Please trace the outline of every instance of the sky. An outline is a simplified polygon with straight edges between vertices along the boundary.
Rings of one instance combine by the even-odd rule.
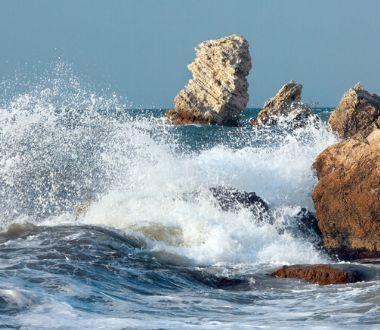
[[[97,88],[108,88],[125,97],[136,107],[172,107],[174,97],[191,76],[186,66],[194,59],[194,47],[202,41],[221,37],[232,34],[240,34],[248,40],[253,61],[253,67],[248,78],[250,99],[249,106],[259,107],[290,79],[303,84],[303,101],[324,106],[335,106],[345,91],[359,81],[370,91],[380,94],[380,0],[320,0],[316,1],[298,0],[93,0],[67,0],[63,1],[45,0],[0,0],[0,80],[13,75],[20,70],[41,73],[59,59],[70,65],[77,74]]]

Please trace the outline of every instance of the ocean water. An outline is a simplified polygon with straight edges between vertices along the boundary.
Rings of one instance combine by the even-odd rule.
[[[378,328],[380,320],[380,267],[374,263],[365,265],[373,276],[370,281],[353,284],[320,287],[297,280],[275,279],[269,276],[271,271],[284,264],[334,262],[313,244],[313,239],[298,231],[294,217],[303,207],[313,211],[311,192],[316,182],[311,166],[317,154],[337,140],[326,124],[331,108],[315,108],[322,121],[318,125],[312,123],[302,128],[291,129],[286,118],[276,129],[253,129],[247,122],[259,109],[249,109],[244,113],[240,127],[221,127],[194,125],[172,126],[158,120],[165,111],[156,109],[130,109],[119,96],[108,92],[95,92],[61,63],[48,75],[28,83],[12,80],[3,81],[0,108],[0,328],[65,329],[176,329],[257,328],[264,329],[301,327],[309,329]],[[223,211],[211,193],[210,188],[220,186],[255,192],[270,205],[275,221],[261,222],[247,209]]]

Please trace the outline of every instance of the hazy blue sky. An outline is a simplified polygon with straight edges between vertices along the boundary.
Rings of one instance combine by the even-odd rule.
[[[60,56],[74,67],[77,73],[96,86],[108,86],[131,101],[137,106],[171,106],[173,97],[186,83],[190,75],[185,66],[193,60],[195,46],[201,41],[236,33],[245,36],[249,41],[254,67],[250,74],[250,105],[259,106],[277,91],[282,84],[292,79],[304,84],[304,101],[318,102],[322,105],[336,105],[343,92],[357,81],[361,81],[367,89],[380,94],[380,0],[320,0],[316,1],[298,0],[140,0],[67,0],[63,1],[44,0],[0,0],[0,76],[7,76],[22,68],[42,68],[51,64]]]

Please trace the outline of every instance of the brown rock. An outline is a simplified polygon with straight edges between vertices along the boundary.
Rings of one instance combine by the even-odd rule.
[[[380,98],[378,95],[370,93],[363,88],[359,82],[354,87],[348,90],[343,96],[339,104],[329,118],[329,123],[331,127],[340,137],[345,138],[352,137],[360,132],[365,138],[375,129],[380,127]]]
[[[302,85],[292,81],[290,81],[281,88],[276,95],[265,103],[263,108],[258,115],[257,118],[251,120],[251,125],[273,125],[278,122],[279,118],[291,116],[292,121],[299,123],[310,117],[313,113],[310,107],[301,103]]]
[[[312,195],[316,210],[318,225],[322,233],[324,247],[346,259],[380,257],[380,133],[377,129],[367,139],[358,137],[345,140],[326,149],[317,157],[314,166],[319,180]]]
[[[219,39],[207,41],[200,44],[196,49],[196,58],[188,67],[192,73],[193,77],[185,88],[174,98],[175,108],[168,111],[165,115],[173,124],[199,123],[225,125],[237,125],[242,111],[246,108],[248,101],[248,83],[246,78],[251,68],[251,60],[248,42],[242,37],[237,35],[234,35]]]
[[[285,278],[297,278],[305,280],[312,283],[321,285],[338,284],[354,283],[362,280],[363,276],[358,271],[346,269],[342,269],[328,265],[319,264],[321,265],[301,265],[285,266],[273,272],[271,275],[276,277]]]

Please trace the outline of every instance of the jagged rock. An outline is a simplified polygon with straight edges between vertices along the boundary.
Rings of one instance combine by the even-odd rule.
[[[302,208],[294,218],[293,221],[295,221],[297,225],[297,227],[300,233],[304,235],[307,239],[312,239],[315,244],[319,246],[321,244],[321,240],[322,234],[318,226],[318,222],[317,219],[314,214],[305,208]]]
[[[240,191],[236,189],[232,188],[221,187],[216,187],[210,188],[210,190],[220,206],[223,211],[237,211],[243,208],[249,209],[253,214],[256,220],[258,220],[261,222],[272,222],[272,218],[268,204],[264,200],[258,196],[253,192]]]
[[[269,210],[267,203],[253,192],[240,191],[236,189],[232,188],[221,187],[215,187],[209,188],[215,198],[218,202],[221,207],[223,211],[232,211],[237,210],[243,207],[246,208],[258,208],[267,211]]]
[[[252,126],[261,125],[276,125],[281,117],[289,117],[294,124],[302,125],[304,123],[312,116],[314,116],[310,107],[301,102],[302,85],[292,81],[290,81],[281,88],[274,97],[269,100],[264,104],[264,108],[258,114],[257,118],[251,120],[250,122]]]
[[[340,137],[345,138],[352,137],[360,132],[365,138],[375,129],[380,127],[380,98],[378,95],[370,93],[363,88],[359,82],[354,87],[349,89],[343,96],[339,104],[330,117],[328,121],[331,127]]]
[[[199,123],[206,124],[231,125],[237,125],[242,111],[246,108],[248,101],[248,83],[246,78],[251,68],[251,60],[248,43],[243,37],[236,35],[232,35],[221,39],[207,41],[200,44],[196,49],[196,58],[188,67],[192,73],[193,77],[182,91],[174,98],[175,108],[167,112],[166,116],[173,124]]]
[[[354,267],[350,266],[337,266],[325,265],[322,264],[318,265],[300,265],[284,266],[270,274],[275,277],[286,278],[297,278],[305,280],[312,283],[321,285],[338,284],[354,283],[366,279],[366,274],[364,273],[364,269],[358,266]]]
[[[316,216],[318,220],[318,225],[322,233],[324,247],[344,259],[380,257],[380,251],[380,130],[375,130],[367,139],[360,137],[347,139],[324,150],[317,158],[313,166],[319,180],[312,194],[316,210]]]

